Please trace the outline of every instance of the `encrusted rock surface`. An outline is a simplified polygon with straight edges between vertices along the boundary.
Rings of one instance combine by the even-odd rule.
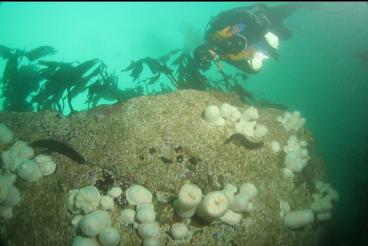
[[[40,139],[50,138],[69,143],[88,160],[88,164],[80,164],[58,153],[53,153],[52,157],[57,164],[57,171],[35,183],[29,183],[18,178],[15,183],[22,195],[22,203],[13,209],[14,217],[8,222],[1,221],[1,238],[5,238],[13,245],[66,245],[70,244],[74,234],[66,204],[69,190],[95,184],[105,195],[109,187],[120,186],[124,191],[133,183],[145,186],[154,194],[153,201],[156,213],[156,221],[160,224],[162,245],[177,244],[167,233],[172,224],[178,222],[187,222],[194,236],[186,245],[318,245],[329,226],[329,222],[311,225],[297,231],[290,230],[283,223],[279,215],[279,201],[284,200],[290,203],[292,210],[305,209],[310,207],[315,180],[326,181],[326,175],[321,158],[313,154],[313,136],[304,128],[297,134],[298,138],[307,141],[311,159],[303,172],[292,179],[284,177],[282,172],[284,152],[274,153],[271,148],[271,141],[278,141],[283,149],[290,135],[275,118],[284,112],[273,108],[257,108],[260,116],[257,122],[268,127],[268,134],[263,138],[264,146],[253,151],[237,145],[224,143],[232,132],[231,127],[210,127],[202,118],[203,111],[209,104],[220,105],[226,102],[238,107],[241,112],[247,107],[233,94],[227,94],[189,90],[184,90],[164,95],[135,98],[121,105],[101,106],[90,111],[77,113],[64,118],[52,111],[33,113],[0,112],[0,120],[14,132],[17,139],[29,142]],[[204,193],[222,189],[225,183],[231,183],[239,187],[240,183],[249,182],[255,184],[259,192],[254,202],[254,211],[245,214],[242,223],[236,226],[218,223],[206,224],[195,218],[184,220],[174,214],[172,203],[183,184],[188,181],[198,185]],[[121,245],[139,245],[141,241],[133,227],[125,227],[119,224],[120,211],[128,206],[124,198],[120,198],[112,213],[113,226],[119,229],[122,236]],[[2,152],[8,147],[3,146]]]

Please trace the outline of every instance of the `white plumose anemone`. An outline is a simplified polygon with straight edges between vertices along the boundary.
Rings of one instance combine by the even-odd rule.
[[[197,211],[198,215],[203,219],[207,221],[211,221],[216,219],[224,215],[229,207],[229,202],[223,191],[214,191],[207,194],[199,205]]]
[[[110,227],[108,228],[103,229],[99,235],[99,239],[100,243],[104,246],[116,246],[119,244],[121,235],[120,234],[115,228]]]
[[[152,199],[152,194],[149,190],[144,187],[140,185],[131,185],[126,191],[125,195],[127,200],[130,205],[137,205],[147,203],[151,203]]]
[[[174,202],[174,206],[175,210],[179,216],[184,217],[191,217],[194,215],[196,208],[200,202],[202,198],[202,192],[200,188],[196,185],[192,184],[186,184],[182,186],[177,199]]]
[[[108,212],[103,210],[96,210],[86,215],[80,220],[79,225],[84,235],[89,236],[91,237],[96,236],[104,229],[110,226],[111,224],[111,220],[110,216]]]
[[[221,126],[225,125],[226,122],[225,121],[221,116],[221,112],[218,106],[214,105],[209,105],[204,112],[204,115],[203,115],[206,122],[212,125]]]
[[[174,223],[171,228],[170,233],[175,240],[181,240],[187,238],[190,234],[190,233],[187,227],[184,223]]]

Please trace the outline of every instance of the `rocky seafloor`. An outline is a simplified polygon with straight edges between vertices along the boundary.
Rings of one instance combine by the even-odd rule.
[[[179,245],[322,245],[332,221],[314,223],[298,230],[292,230],[285,226],[280,215],[280,201],[287,201],[293,210],[310,208],[316,181],[328,181],[322,158],[314,153],[314,139],[311,133],[304,128],[297,133],[297,137],[306,141],[311,158],[302,172],[297,174],[292,179],[284,177],[282,170],[284,157],[283,152],[272,152],[271,141],[277,141],[284,147],[292,133],[286,131],[276,118],[283,115],[283,111],[273,108],[258,108],[259,117],[257,121],[268,128],[263,147],[253,150],[232,144],[224,144],[230,132],[227,127],[210,126],[203,120],[202,113],[209,104],[218,105],[228,103],[237,107],[242,111],[249,106],[242,103],[236,95],[189,90],[184,90],[164,95],[134,98],[123,104],[110,106],[101,106],[89,111],[79,112],[66,117],[52,111],[20,113],[14,112],[0,112],[0,120],[14,132],[16,139],[30,142],[40,139],[55,139],[70,144],[88,160],[88,164],[80,164],[58,153],[51,153],[52,158],[57,164],[56,172],[36,182],[27,182],[18,177],[15,183],[22,197],[21,203],[13,209],[13,217],[8,221],[1,221],[1,238],[11,245],[70,245],[75,234],[74,230],[70,223],[71,215],[67,208],[68,191],[94,184],[102,193],[114,186],[119,186],[124,191],[133,184],[140,184],[152,192],[156,219],[160,226],[160,240],[162,245],[173,245],[178,244],[168,233],[171,225],[177,222],[184,222],[192,233],[191,239]],[[176,215],[172,204],[183,184],[189,182],[199,186],[205,194],[211,191],[222,189],[227,182],[238,186],[245,182],[252,182],[258,189],[258,195],[253,202],[254,210],[245,214],[240,224],[233,226],[217,221],[213,223],[205,223],[198,218],[184,219]],[[143,241],[132,226],[123,226],[120,222],[120,211],[129,206],[123,195],[116,203],[114,208],[111,212],[112,224],[122,234],[120,245],[140,245]],[[7,147],[3,146],[1,152]]]

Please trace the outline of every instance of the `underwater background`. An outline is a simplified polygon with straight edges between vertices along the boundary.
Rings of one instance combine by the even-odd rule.
[[[305,127],[313,132],[319,154],[325,159],[331,183],[341,196],[333,215],[337,242],[353,241],[367,231],[367,217],[368,200],[367,196],[368,180],[368,61],[357,55],[360,51],[368,51],[368,4],[364,2],[321,3],[321,10],[299,10],[285,20],[285,25],[292,30],[293,37],[280,43],[280,61],[268,60],[259,74],[251,75],[246,82],[246,88],[270,101],[288,106],[291,111],[299,110],[306,119]],[[53,46],[58,53],[44,59],[55,61],[84,61],[96,58],[102,60],[117,77],[119,89],[134,88],[135,84],[128,73],[120,72],[133,61],[146,57],[158,57],[178,48],[191,51],[203,42],[205,26],[211,17],[224,10],[254,3],[230,2],[187,2],[155,2],[65,3],[59,2],[51,3],[1,2],[0,7],[0,45],[12,48],[30,50],[42,45]],[[85,94],[81,94],[73,102],[74,110],[86,110]],[[5,68],[5,61],[0,59],[0,73]],[[70,113],[70,109],[66,106],[64,114]],[[115,101],[101,101],[111,105]],[[5,101],[1,94],[0,106]],[[269,5],[278,5],[276,1]]]

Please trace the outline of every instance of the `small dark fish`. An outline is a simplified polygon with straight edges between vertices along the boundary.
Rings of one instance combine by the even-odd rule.
[[[188,160],[188,162],[192,164],[192,165],[196,165],[197,163],[201,161],[202,160],[198,157],[192,156],[190,156]]]
[[[176,159],[180,164],[184,159],[183,155],[178,155],[176,158]]]
[[[252,142],[248,139],[243,134],[235,133],[236,134],[232,134],[224,143],[225,144],[232,142],[237,145],[241,145],[246,148],[249,149],[257,149],[263,146],[264,144],[264,142],[263,141],[255,143]]]
[[[149,153],[152,155],[156,153],[158,151],[153,147],[152,147],[149,149]]]
[[[172,160],[162,156],[161,155],[160,159],[163,163],[168,164],[173,164],[173,161]]]
[[[33,148],[43,148],[47,150],[45,151],[52,152],[56,152],[66,156],[71,159],[81,164],[85,164],[87,162],[86,161],[83,156],[70,146],[64,143],[55,140],[49,139],[41,139],[43,140],[38,140],[31,143],[30,142],[30,146]]]

